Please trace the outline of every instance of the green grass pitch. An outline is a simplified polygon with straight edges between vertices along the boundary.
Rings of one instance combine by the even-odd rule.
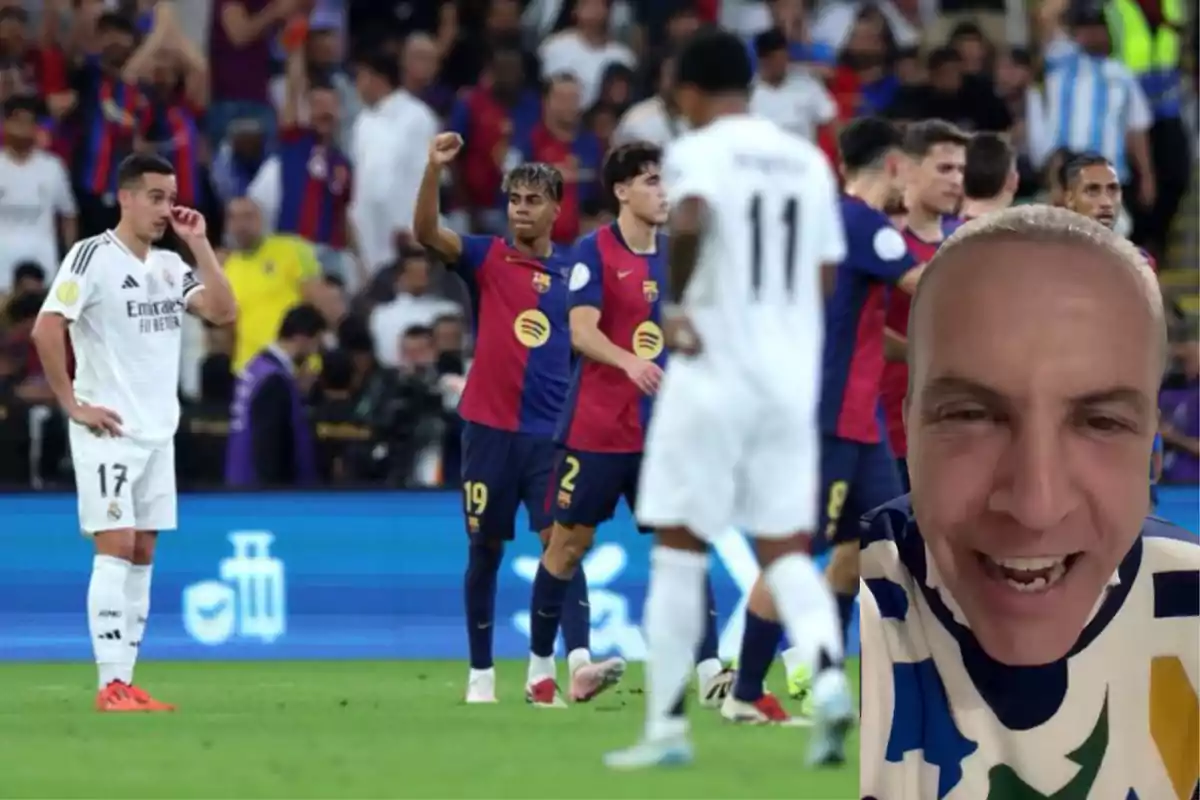
[[[840,770],[807,771],[803,764],[807,731],[801,728],[737,727],[723,722],[715,712],[690,706],[698,761],[689,767],[618,774],[601,766],[603,752],[633,743],[642,728],[642,669],[636,664],[622,685],[588,704],[562,710],[534,709],[523,703],[524,662],[499,664],[499,705],[469,707],[461,701],[466,668],[461,662],[383,662],[146,663],[138,667],[138,681],[159,698],[181,706],[176,714],[104,715],[93,712],[94,668],[83,664],[0,665],[0,798],[555,798],[787,798],[791,800],[851,800],[858,797],[857,737],[851,743],[852,761]],[[781,674],[772,674],[772,684],[782,686]]]

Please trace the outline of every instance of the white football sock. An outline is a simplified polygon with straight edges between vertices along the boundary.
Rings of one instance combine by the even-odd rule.
[[[764,580],[773,597],[780,620],[791,643],[789,659],[794,663],[807,663],[816,678],[819,652],[823,649],[832,661],[840,663],[842,659],[842,638],[839,632],[839,620],[836,602],[830,589],[810,557],[801,553],[791,553],[775,560],[764,572]]]
[[[129,570],[125,586],[127,618],[128,646],[128,674],[121,679],[132,685],[134,670],[145,632],[150,603],[150,593],[152,566],[132,564]]]
[[[585,648],[577,648],[569,652],[567,657],[568,663],[568,674],[573,675],[578,669],[591,663],[591,658],[590,651]]]
[[[696,666],[696,674],[699,685],[702,687],[715,678],[721,673],[724,667],[720,659],[713,658],[699,662]]]
[[[527,676],[527,684],[532,685],[542,680],[548,679],[556,679],[556,668],[554,656],[541,657],[531,653]]]
[[[708,564],[707,554],[656,546],[651,555],[651,571],[644,620],[647,645],[647,712],[646,733],[647,739],[656,740],[683,735],[687,730],[686,720],[673,717],[671,712],[684,694],[694,665],[695,652],[703,637],[705,621],[705,581]]]
[[[803,666],[811,670],[813,665],[807,659],[812,656],[804,647],[790,647],[782,651],[781,656],[787,675],[793,674],[799,667]]]
[[[115,680],[125,680],[124,674],[128,665],[129,648],[127,626],[127,604],[125,587],[131,563],[125,560],[105,555],[95,555],[87,597],[88,624],[99,674],[100,689]]]

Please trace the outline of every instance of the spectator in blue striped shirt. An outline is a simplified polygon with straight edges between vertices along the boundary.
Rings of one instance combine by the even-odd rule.
[[[1058,148],[1066,147],[1077,152],[1101,153],[1113,166],[1130,199],[1144,208],[1152,207],[1156,198],[1156,186],[1147,133],[1153,121],[1148,101],[1135,76],[1123,64],[1108,57],[1109,41],[1100,9],[1084,9],[1071,15],[1069,35],[1063,24],[1068,0],[1047,0],[1039,12],[1045,57],[1045,82],[1041,90],[1032,90],[1028,128],[1030,151],[1035,163],[1040,165]]]

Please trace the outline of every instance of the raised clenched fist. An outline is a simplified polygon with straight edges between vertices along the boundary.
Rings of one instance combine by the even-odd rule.
[[[441,165],[447,164],[455,158],[463,146],[463,139],[456,132],[441,133],[434,137],[430,145],[429,157],[432,162]]]

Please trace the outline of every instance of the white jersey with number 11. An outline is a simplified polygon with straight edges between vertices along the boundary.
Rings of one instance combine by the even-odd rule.
[[[733,527],[763,538],[779,538],[814,530],[817,520],[820,376],[823,340],[822,264],[842,261],[845,247],[835,180],[821,151],[764,119],[733,115],[682,137],[668,149],[663,170],[672,207],[694,197],[708,208],[697,268],[684,296],[684,307],[702,343],[699,355],[671,357],[649,426],[637,505],[638,521],[655,528],[681,526],[710,541]]]
[[[766,119],[741,115],[720,118],[702,129],[683,136],[669,147],[664,167],[667,192],[672,206],[691,196],[703,200],[710,210],[697,268],[683,302],[712,358],[773,370],[787,368],[814,371],[819,369],[823,328],[822,264],[841,262],[845,252],[836,181],[824,154],[814,145],[787,132]]]

